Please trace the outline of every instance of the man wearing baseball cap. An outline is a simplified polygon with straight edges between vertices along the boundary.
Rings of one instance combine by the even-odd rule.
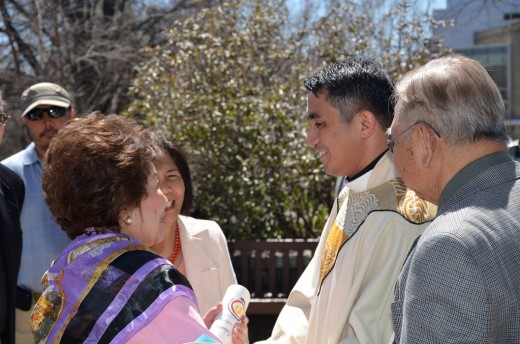
[[[70,241],[65,233],[53,219],[44,199],[41,183],[42,161],[51,140],[67,121],[75,117],[68,92],[60,86],[54,83],[42,82],[34,85],[26,89],[21,96],[21,109],[22,121],[32,141],[27,148],[2,161],[4,165],[11,169],[23,179],[25,186],[25,200],[21,214],[21,225],[23,233],[23,241],[21,263],[18,279],[16,322],[16,344],[34,343],[29,323],[32,306],[39,297],[42,289],[41,278],[52,261]]]

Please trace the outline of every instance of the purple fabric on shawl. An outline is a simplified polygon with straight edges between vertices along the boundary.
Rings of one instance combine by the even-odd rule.
[[[113,287],[112,281],[122,276],[118,269],[107,268],[109,264],[127,251],[142,251],[147,249],[133,237],[119,233],[107,233],[104,234],[83,235],[77,238],[59,255],[45,275],[42,281],[45,289],[44,293],[36,305],[32,317],[32,327],[37,340],[49,342],[61,339],[72,319],[77,313],[81,303],[97,283],[107,281],[107,288]],[[95,324],[88,334],[87,342],[98,342],[119,312],[127,302],[130,297],[148,276],[163,265],[172,266],[168,261],[154,254],[152,259],[142,265],[124,281],[105,311],[95,320]],[[134,332],[142,328],[154,318],[170,300],[180,296],[188,297],[196,306],[197,302],[193,292],[189,287],[179,284],[166,289],[157,296],[155,300],[150,300],[150,305],[134,318],[114,337],[114,342],[131,337]]]

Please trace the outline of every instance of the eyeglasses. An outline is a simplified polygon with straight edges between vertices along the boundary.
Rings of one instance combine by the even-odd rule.
[[[395,145],[395,140],[411,129],[420,124],[423,124],[429,128],[440,138],[441,138],[441,136],[435,128],[434,128],[428,123],[423,120],[419,120],[413,124],[409,127],[403,131],[398,136],[394,138],[390,135],[389,136],[387,140],[387,144],[391,152],[393,153]]]
[[[63,117],[66,113],[68,109],[68,108],[53,106],[52,107],[44,108],[35,108],[26,114],[25,116],[28,120],[33,121],[38,121],[42,119],[44,113],[47,113],[49,117],[54,119]]]
[[[5,125],[8,119],[10,119],[10,116],[6,114],[2,113],[0,113],[0,124],[1,126]]]

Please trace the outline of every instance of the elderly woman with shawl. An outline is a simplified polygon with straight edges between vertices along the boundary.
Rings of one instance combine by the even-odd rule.
[[[115,115],[103,116],[97,112],[70,122],[54,138],[46,155],[42,176],[42,183],[47,203],[56,220],[73,241],[54,261],[42,280],[44,291],[33,310],[31,324],[36,343],[46,342],[59,343],[156,343],[219,342],[198,314],[197,300],[189,283],[169,262],[146,248],[163,239],[164,235],[160,225],[168,202],[159,187],[153,160],[161,151],[153,134],[133,120]],[[216,311],[206,317],[209,323],[215,318]]]

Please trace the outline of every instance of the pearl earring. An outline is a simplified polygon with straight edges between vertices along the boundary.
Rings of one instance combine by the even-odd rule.
[[[128,225],[131,225],[133,222],[132,218],[129,216],[125,219],[125,223]]]

